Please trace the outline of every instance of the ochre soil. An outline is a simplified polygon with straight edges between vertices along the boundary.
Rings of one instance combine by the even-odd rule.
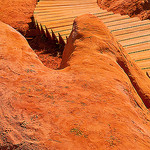
[[[150,115],[148,109],[150,109],[150,83],[148,77],[144,74],[141,71],[125,52],[121,45],[119,45],[102,22],[97,18],[91,15],[79,16],[75,21],[72,33],[69,38],[69,42],[66,46],[61,60],[58,53],[54,53],[56,47],[51,46],[44,48],[42,41],[35,45],[33,43],[34,51],[30,47],[24,37],[12,28],[4,23],[0,22],[0,117],[0,149],[4,150],[8,149],[31,150],[51,150],[55,149],[68,150],[89,150],[93,149],[100,150],[139,150],[149,150],[150,146]],[[19,31],[23,34],[29,29],[28,25],[34,9],[36,1],[28,0],[6,0],[0,3],[0,12],[0,20],[9,24]],[[60,70],[53,70],[58,68],[60,63]],[[44,62],[48,59],[50,63]],[[21,18],[22,11],[24,15]]]
[[[60,52],[60,50],[59,45],[53,44],[46,40],[46,41],[41,38],[41,36],[38,36],[33,39],[34,40],[28,41],[28,42],[31,47],[38,56],[39,58],[45,66],[50,68],[53,69],[58,69],[60,65],[62,58],[62,52]]]
[[[44,66],[35,53],[30,47],[24,37],[12,28],[4,23],[0,22],[0,42],[1,47],[0,56],[0,121],[0,149],[39,150],[52,150],[56,149],[67,150],[117,150],[143,150],[149,150],[150,146],[150,114],[147,108],[150,108],[150,92],[149,94],[150,85],[149,78],[144,74],[141,71],[125,52],[121,45],[119,45],[106,27],[99,19],[92,15],[84,15],[76,18],[74,23],[73,30],[70,36],[62,57],[62,61],[60,66],[61,70],[54,70]]]
[[[53,69],[58,69],[60,65],[62,59],[61,58],[61,57],[54,56],[50,53],[47,53],[46,50],[39,50],[41,51],[37,50],[34,50],[34,51],[38,56],[42,63],[47,67]]]
[[[130,16],[131,17],[137,16],[142,20],[146,19],[150,19],[150,0],[98,0],[98,4],[101,8],[106,9],[109,11],[113,11],[115,13],[121,13],[119,14],[124,15],[126,14]]]
[[[33,15],[34,10],[36,6],[36,1],[38,0],[6,0],[2,1],[2,0],[0,2],[0,21],[4,22],[4,23],[8,24],[14,28],[25,36],[28,31],[30,30],[30,26],[32,26],[31,19],[31,18]],[[33,39],[32,41],[29,41],[29,43],[32,48],[36,53],[39,57],[39,58],[43,63],[46,66],[52,69],[56,69],[59,67],[61,60],[61,56],[53,53],[56,49],[52,44],[47,44],[47,43],[40,40],[36,41],[38,40]],[[47,45],[47,47],[43,46],[46,45]]]
[[[5,23],[10,25],[17,30],[24,34],[29,29],[29,25],[27,25],[31,22],[31,18],[33,14],[34,10],[36,6],[36,0],[1,0],[0,3],[0,20]]]

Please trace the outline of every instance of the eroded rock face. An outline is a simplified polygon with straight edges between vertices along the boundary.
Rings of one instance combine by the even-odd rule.
[[[92,15],[83,15],[75,19],[73,30],[70,36],[63,55],[63,59],[60,70],[52,70],[44,66],[39,60],[36,55],[28,45],[25,39],[17,32],[9,26],[1,22],[0,25],[0,31],[1,35],[0,40],[1,44],[0,55],[0,101],[1,105],[0,112],[0,143],[1,149],[11,148],[26,149],[75,149],[146,149],[148,150],[150,146],[150,117],[149,112],[145,105],[149,106],[148,96],[149,80],[132,61],[110,33],[106,27],[99,19]],[[135,89],[128,76],[132,76],[135,84],[138,85],[143,97]],[[138,77],[142,76],[142,82]],[[143,104],[142,99],[145,100]],[[143,85],[144,88],[140,89]]]
[[[127,14],[128,15],[132,17],[137,16],[142,20],[146,19],[150,19],[150,0],[98,0],[98,3],[101,8],[106,9],[109,11],[113,11],[113,12],[122,14],[123,15]]]

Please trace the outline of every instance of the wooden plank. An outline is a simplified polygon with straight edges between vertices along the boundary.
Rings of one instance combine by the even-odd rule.
[[[148,20],[143,21],[131,22],[127,24],[123,24],[109,27],[110,30],[113,31],[123,30],[123,29],[135,27],[142,26],[144,24],[149,24],[150,26],[150,21]]]
[[[136,60],[145,59],[150,58],[150,48],[148,51],[144,51],[139,53],[134,53],[130,54],[130,57]]]
[[[126,51],[130,54],[135,53],[139,53],[143,51],[149,51],[150,47],[150,42],[146,42],[146,43],[137,44],[137,45],[128,46],[126,49]]]
[[[144,69],[149,68],[150,68],[150,60],[149,59],[147,60],[143,61],[145,60],[141,61],[136,61],[137,65],[141,68],[146,68]]]
[[[136,45],[136,43],[144,43],[148,41],[150,41],[150,35],[146,36],[143,36],[142,38],[142,36],[134,38],[135,39],[124,40],[126,41],[120,41],[119,43],[123,45],[125,47],[127,47],[129,45]]]
[[[109,22],[105,22],[106,26],[108,27],[117,26],[115,25],[120,25],[123,24],[121,25],[127,24],[133,22],[131,23],[135,22],[140,21],[140,19],[136,17],[135,18],[131,18],[128,16],[125,18],[122,17],[120,20],[116,20],[112,22],[113,21]]]
[[[131,34],[125,34],[118,36],[117,37],[118,41],[128,40],[131,39],[142,36],[150,35],[150,28],[149,28],[142,30],[142,31],[130,33]]]
[[[145,23],[147,24],[143,24],[140,26],[134,26],[127,28],[125,28],[121,30],[111,31],[113,35],[117,38],[117,36],[119,36],[125,34],[129,34],[135,32],[143,31],[145,29],[150,27],[150,24],[149,24]]]
[[[36,18],[41,21],[50,20],[50,21],[63,19],[70,18],[74,18],[80,15],[85,13],[85,11],[80,11],[75,14],[73,14],[69,12],[66,14],[61,13],[59,14],[60,13],[55,14],[51,14],[44,16],[46,15],[42,16],[38,16],[38,14]],[[111,13],[103,12],[97,12],[97,10],[93,11],[95,10],[88,10],[88,13],[91,13],[97,15],[97,16],[100,15],[106,14],[106,15]]]
[[[73,5],[78,4],[83,4],[96,3],[96,0],[90,1],[92,0],[88,1],[90,0],[84,1],[86,0],[82,1],[70,1],[72,0],[68,1],[63,1],[63,4],[62,2],[62,1],[45,1],[41,0],[43,1],[38,2],[37,6],[40,7],[38,6],[49,5],[53,5],[51,6],[55,5],[59,5],[57,6],[61,5],[65,5],[64,4],[69,5],[69,4]]]
[[[47,15],[53,15],[60,14],[64,15],[69,13],[76,14],[77,12],[79,12],[75,10],[79,8],[71,8],[67,10],[64,9],[56,10],[55,11],[50,9],[48,9],[44,11],[37,11],[39,12],[35,11],[34,10],[34,15],[40,16]],[[99,8],[84,8],[80,10],[78,10],[82,12],[84,11],[86,14],[90,9],[90,11],[94,10],[93,11],[101,12],[104,11],[99,9]]]
[[[56,10],[65,9],[76,8],[80,8],[78,9],[82,8],[86,8],[84,7],[89,8],[91,8],[96,6],[96,4],[94,3],[90,4],[86,4],[85,6],[85,4],[71,5],[63,5],[57,6],[59,5],[54,6],[48,5],[50,6],[46,5],[45,7],[37,7],[36,6],[35,11],[40,11],[47,10],[51,9],[49,10]]]

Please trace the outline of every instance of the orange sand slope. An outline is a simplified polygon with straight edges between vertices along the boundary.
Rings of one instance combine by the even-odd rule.
[[[132,59],[134,59],[137,64],[141,69],[144,72],[150,75],[150,20],[148,20],[140,21],[140,19],[136,17],[134,18],[130,18],[130,17],[126,15],[122,16],[119,14],[115,14],[112,12],[107,12],[107,10],[104,10],[100,9],[98,5],[96,0],[84,0],[80,1],[74,0],[40,0],[40,2],[38,3],[34,12],[34,17],[37,22],[37,24],[41,29],[42,27],[46,33],[46,27],[51,35],[52,35],[51,30],[52,29],[56,35],[57,39],[59,37],[58,33],[59,33],[65,41],[67,35],[67,37],[68,37],[72,29],[72,25],[74,18],[78,16],[79,15],[90,13],[95,15],[103,21],[110,30],[111,32],[122,46],[123,46]]]
[[[76,18],[74,22],[73,29],[63,55],[63,60],[61,66],[62,70],[52,70],[44,66],[39,60],[24,38],[16,31],[4,23],[0,22],[0,31],[1,35],[0,40],[1,45],[0,54],[0,119],[0,149],[25,149],[44,150],[49,149],[74,150],[78,149],[83,150],[114,150],[119,149],[123,150],[130,149],[140,149],[149,150],[150,146],[150,115],[148,110],[145,106],[150,107],[149,102],[150,95],[149,91],[150,87],[149,80],[140,70],[128,56],[124,51],[124,49],[119,45],[106,27],[99,19],[92,15],[85,15]],[[145,104],[142,103],[142,98]]]

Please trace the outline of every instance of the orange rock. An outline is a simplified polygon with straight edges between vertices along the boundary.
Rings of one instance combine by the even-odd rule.
[[[29,28],[29,23],[31,22],[31,18],[33,14],[34,8],[35,10],[36,2],[38,0],[1,0],[0,3],[0,19],[1,21],[10,25],[17,30],[20,31],[25,34],[25,33]]]
[[[101,150],[108,149],[144,149],[148,150],[150,146],[150,117],[148,109],[145,106],[149,107],[149,99],[143,99],[149,96],[149,79],[145,76],[124,51],[122,47],[119,45],[106,27],[99,19],[92,15],[83,15],[75,19],[72,32],[70,36],[64,52],[60,70],[53,70],[46,67],[40,62],[36,55],[22,36],[8,25],[0,23],[1,42],[0,59],[0,101],[1,105],[0,112],[0,139],[1,149],[11,148],[26,149],[75,149],[96,149]],[[140,89],[133,88],[138,85]],[[142,81],[138,78],[142,76]],[[138,91],[141,90],[141,95]],[[145,100],[143,104],[142,99]]]
[[[101,8],[106,9],[109,11],[113,11],[115,13],[119,13],[123,15],[127,14],[128,15],[131,17],[137,16],[142,20],[146,19],[150,19],[150,1],[148,0],[98,0],[98,4]]]

